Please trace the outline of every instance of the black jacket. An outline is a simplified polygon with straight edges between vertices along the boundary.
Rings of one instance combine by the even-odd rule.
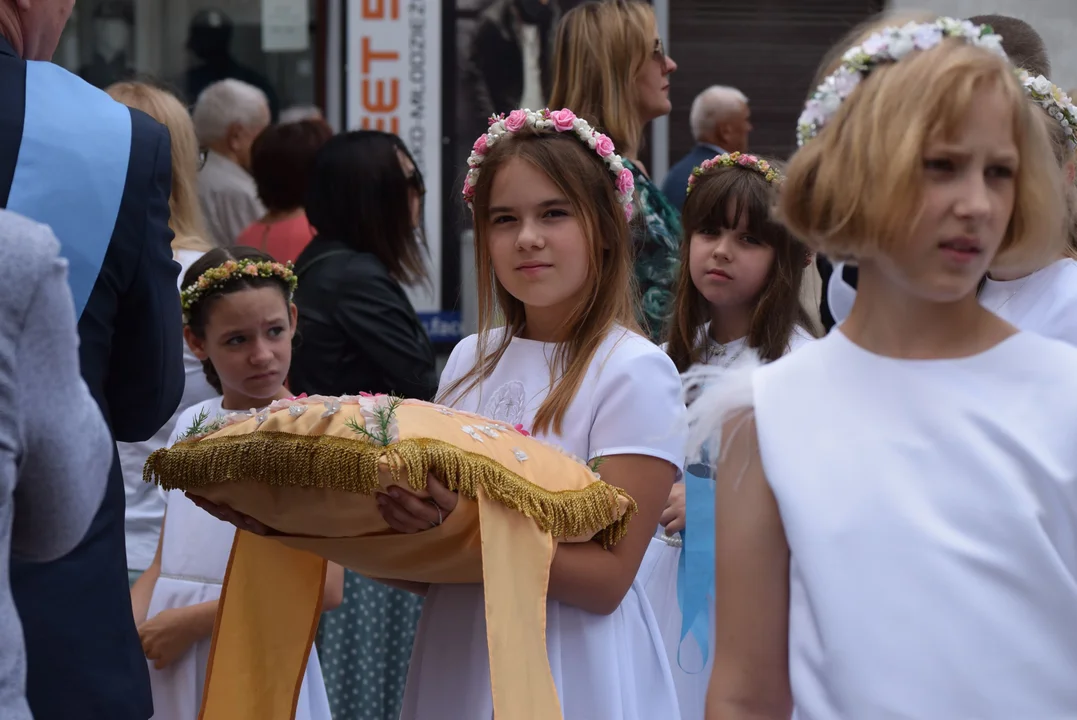
[[[481,14],[478,27],[471,43],[464,72],[465,85],[474,91],[473,125],[475,133],[484,132],[487,127],[487,119],[493,114],[508,113],[520,106],[524,87],[524,60],[517,33],[519,22],[511,0],[497,0]],[[552,82],[551,60],[555,29],[560,16],[554,11],[548,24],[539,26],[540,66],[544,100],[548,100]]]
[[[81,374],[118,442],[147,441],[168,421],[178,405],[184,388],[180,310],[176,282],[180,266],[172,260],[168,222],[171,179],[170,139],[167,130],[144,113],[130,109],[131,137],[126,179],[112,234],[97,278],[78,323]],[[147,665],[131,612],[124,535],[125,495],[119,460],[114,454],[105,497],[84,539],[72,553],[54,562],[39,564],[11,562],[11,587],[23,624],[28,663],[27,698],[37,720],[146,720],[153,714]],[[7,207],[23,137],[28,67],[0,37],[0,207]],[[80,117],[55,118],[63,132],[79,134],[84,126]],[[79,235],[58,236],[64,252],[78,251]],[[66,152],[52,147],[38,152]],[[60,193],[55,202],[66,202]]]
[[[374,255],[353,250],[344,242],[317,237],[301,253],[296,265],[299,282],[295,297],[298,313],[298,323],[290,375],[290,389],[296,393],[332,395],[357,394],[361,392],[384,393],[425,400],[433,400],[438,384],[435,356],[427,334],[403,289]]]

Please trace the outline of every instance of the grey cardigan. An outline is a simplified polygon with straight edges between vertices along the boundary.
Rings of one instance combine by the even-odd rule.
[[[110,432],[80,373],[73,300],[67,282],[67,262],[58,256],[59,245],[50,228],[0,209],[0,718],[7,720],[32,720],[25,698],[26,668],[22,629],[10,589],[9,568],[10,557],[33,562],[53,561],[74,549],[85,534],[103,498],[113,453]]]

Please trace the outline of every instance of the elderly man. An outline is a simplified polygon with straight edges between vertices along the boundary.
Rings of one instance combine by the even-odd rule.
[[[752,128],[747,96],[735,88],[723,86],[712,86],[700,93],[691,105],[689,121],[692,132],[697,144],[687,155],[670,168],[663,185],[663,192],[675,207],[683,208],[686,196],[687,180],[693,169],[707,159],[724,152],[746,152],[748,148],[748,136]]]
[[[166,129],[143,113],[124,107],[84,81],[50,62],[74,0],[0,0],[0,206],[52,227],[68,266],[68,281],[78,322],[80,370],[116,441],[146,441],[171,417],[184,387],[179,299],[175,290],[179,265],[172,260],[168,222],[171,178],[170,138]],[[114,447],[104,498],[76,548],[64,558],[47,563],[11,562],[11,590],[20,616],[28,660],[27,697],[36,720],[145,720],[152,715],[148,670],[131,611],[124,536],[124,486]],[[53,411],[64,416],[66,409],[58,405]]]
[[[255,183],[249,172],[252,142],[270,122],[270,110],[265,94],[260,89],[236,79],[225,79],[212,84],[199,95],[193,113],[193,121],[200,145],[209,152],[199,178],[199,195],[209,233],[217,245],[223,247],[235,246],[238,235],[249,225],[267,212],[258,197]]]

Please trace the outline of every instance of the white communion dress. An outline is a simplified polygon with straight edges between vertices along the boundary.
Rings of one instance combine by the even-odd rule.
[[[789,665],[797,718],[804,720],[1060,720],[1077,717],[1077,366],[1077,348],[1024,331],[977,355],[958,359],[902,360],[871,354],[839,331],[751,374],[749,395],[719,387],[693,404],[692,419],[714,433],[732,409],[715,398],[740,396],[753,402],[761,463],[778,504],[790,551]]]
[[[618,609],[608,616],[598,615],[548,599],[546,635],[548,656],[565,720],[676,720],[680,717],[668,662],[649,602],[637,577]],[[580,458],[633,454],[659,458],[682,468],[686,435],[679,377],[671,360],[647,339],[618,327],[601,343],[567,412],[561,433],[539,436]],[[482,586],[476,585],[431,585],[419,624],[406,687],[401,720],[489,720],[493,718]],[[537,410],[549,392],[554,345],[514,338],[492,374],[464,397],[449,398],[449,405],[530,430]],[[477,336],[470,336],[455,347],[440,381],[442,391],[477,364]],[[491,347],[497,347],[498,337],[492,332]]]
[[[236,529],[230,524],[221,521],[199,508],[179,490],[168,491],[165,525],[162,539],[160,575],[156,582],[149,607],[148,619],[168,609],[184,607],[219,599]],[[199,714],[212,637],[205,637],[169,667],[158,671],[149,663],[154,714],[151,720],[196,720]],[[325,687],[316,651],[312,648],[297,705],[296,720],[332,720]],[[211,421],[222,412],[219,397],[189,408],[179,416],[169,446],[186,431],[203,409]]]

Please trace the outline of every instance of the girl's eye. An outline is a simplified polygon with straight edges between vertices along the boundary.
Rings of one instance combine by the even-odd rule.
[[[271,328],[268,332],[269,336],[274,338],[278,337],[284,333],[285,328],[278,326]]]
[[[942,172],[952,172],[955,168],[954,164],[951,160],[943,158],[926,158],[924,161],[924,168],[931,171]]]
[[[545,216],[551,218],[555,218],[568,217],[568,212],[563,209],[554,208],[547,211]]]
[[[225,344],[228,345],[236,345],[240,344],[245,341],[244,336],[238,335],[229,338]]]
[[[713,228],[701,228],[695,232],[700,235],[705,236],[709,238],[718,236],[722,233],[720,230]]]
[[[507,215],[500,215],[493,218],[492,224],[503,224],[514,221],[515,219],[514,217]]]
[[[763,241],[751,235],[746,234],[741,236],[741,239],[745,242],[752,245],[762,245]]]
[[[987,169],[987,173],[988,177],[1005,179],[1015,177],[1015,172],[1012,167],[1001,165],[995,165],[997,166],[992,166]]]

